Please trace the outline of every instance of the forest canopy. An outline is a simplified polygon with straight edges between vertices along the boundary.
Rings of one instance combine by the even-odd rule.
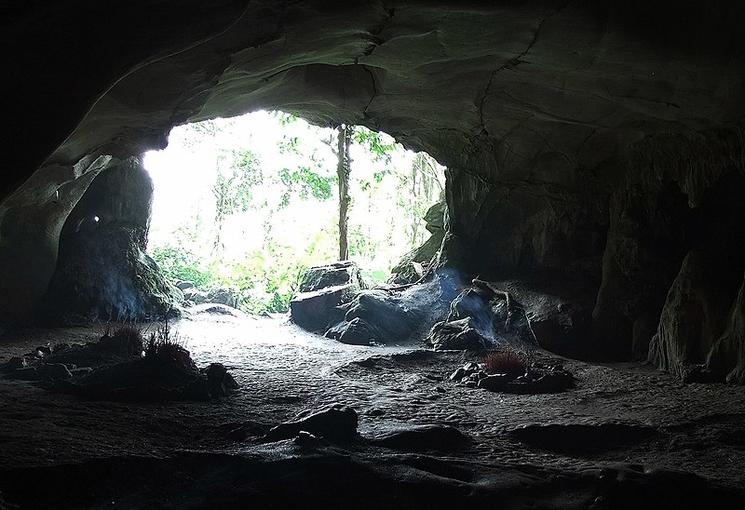
[[[445,169],[427,154],[407,151],[391,137],[360,126],[318,127],[287,113],[262,111],[228,119],[216,119],[173,128],[167,149],[146,153],[145,164],[156,185],[148,251],[174,283],[190,282],[204,294],[217,291],[234,296],[235,305],[250,313],[284,312],[306,268],[339,259],[340,234],[339,153],[341,136],[347,136],[348,192],[349,196],[346,237],[348,258],[358,264],[370,282],[384,282],[404,254],[421,245],[429,236],[423,218],[430,206],[442,199]]]

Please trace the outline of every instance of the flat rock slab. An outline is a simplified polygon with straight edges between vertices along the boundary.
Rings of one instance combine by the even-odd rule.
[[[453,426],[432,424],[430,425],[418,425],[392,429],[381,434],[370,440],[370,444],[400,451],[411,452],[432,451],[449,452],[461,450],[470,442],[469,438]]]
[[[570,454],[589,454],[612,450],[656,439],[661,435],[656,428],[640,424],[634,424],[612,422],[593,424],[537,424],[529,425],[512,430],[508,435],[522,442],[538,448],[559,453]]]

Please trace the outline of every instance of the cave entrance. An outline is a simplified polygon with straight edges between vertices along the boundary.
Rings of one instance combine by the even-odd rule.
[[[253,314],[285,312],[307,268],[340,259],[338,170],[341,129],[314,126],[293,115],[277,111],[260,111],[227,119],[216,119],[173,128],[167,149],[147,153],[143,161],[154,183],[154,196],[147,251],[185,295],[187,305],[214,302],[229,305]],[[357,126],[347,128],[349,163],[348,259],[356,263],[363,278],[372,285],[394,279],[398,284],[418,277],[433,255],[425,250],[416,250],[434,235],[442,234],[443,197],[444,169],[429,155],[406,150],[390,136]],[[439,241],[426,243],[439,249]]]

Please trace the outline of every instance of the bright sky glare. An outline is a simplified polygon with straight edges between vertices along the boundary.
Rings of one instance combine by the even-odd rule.
[[[283,168],[296,168],[308,163],[301,155],[278,149],[286,138],[297,137],[303,145],[303,154],[312,154],[331,175],[335,172],[336,158],[329,146],[323,140],[335,135],[335,130],[313,126],[301,119],[283,125],[275,113],[259,111],[230,119],[216,119],[217,135],[196,136],[186,125],[172,129],[167,149],[146,153],[144,163],[154,182],[155,189],[150,237],[150,246],[165,244],[184,222],[210,220],[198,215],[214,209],[214,198],[211,192],[219,168],[221,151],[249,148],[260,160],[263,173],[278,172]],[[408,250],[403,232],[396,232],[392,218],[379,197],[368,197],[353,193],[353,205],[350,214],[350,228],[364,228],[367,236],[379,237],[383,245],[375,265],[389,265]],[[286,245],[301,244],[322,228],[334,224],[337,213],[336,190],[334,186],[334,199],[324,202],[312,200],[294,202],[282,211],[274,210],[273,222],[281,218],[281,231],[271,234],[283,236]],[[257,217],[255,212],[248,212],[247,216],[234,218],[225,225],[225,247],[227,256],[239,257],[247,251],[261,245],[266,232],[262,225],[268,218]],[[373,180],[374,173],[382,171],[384,163],[374,160],[371,154],[357,145],[352,145],[352,183]],[[391,167],[409,168],[416,154],[399,147],[391,153]],[[271,205],[277,198],[277,189],[259,189],[254,199]],[[396,184],[391,181],[383,191],[392,196]],[[384,134],[386,141],[390,143],[392,139]],[[202,211],[195,217],[195,211]]]

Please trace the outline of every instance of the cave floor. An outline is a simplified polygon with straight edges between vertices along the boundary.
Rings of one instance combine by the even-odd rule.
[[[602,365],[563,360],[578,379],[577,388],[560,394],[513,395],[468,388],[448,380],[449,373],[473,358],[464,353],[426,351],[415,345],[372,347],[346,345],[302,331],[282,318],[210,317],[174,323],[199,367],[215,361],[225,364],[242,387],[232,396],[212,403],[180,402],[149,404],[92,401],[48,392],[28,382],[0,379],[0,508],[170,507],[175,508],[230,507],[241,501],[263,507],[370,507],[437,508],[465,502],[483,503],[499,497],[503,508],[684,508],[740,501],[745,491],[745,387],[717,384],[682,384],[668,375],[639,364]],[[344,403],[358,410],[360,439],[346,446],[299,447],[291,440],[268,444],[257,441],[269,428],[306,410],[334,402]],[[441,445],[418,452],[383,448],[366,442],[390,430],[428,424],[451,425],[473,440],[461,449]],[[96,340],[104,328],[97,325],[76,328],[23,330],[0,342],[0,364],[39,345]],[[235,438],[235,429],[242,430],[247,437]]]

